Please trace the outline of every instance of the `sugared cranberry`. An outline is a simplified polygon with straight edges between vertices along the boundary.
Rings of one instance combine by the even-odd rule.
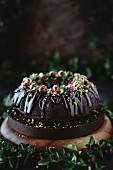
[[[49,74],[51,77],[55,77],[55,72],[54,71],[50,71]]]
[[[81,87],[81,83],[77,81],[76,83],[76,81],[72,84],[76,87]]]
[[[44,85],[42,85],[39,89],[39,91],[40,93],[45,92],[47,91],[47,87]]]
[[[76,90],[75,86],[70,84],[71,85],[68,85],[69,90],[71,91],[75,91]]]
[[[32,75],[33,79],[37,79],[38,78],[38,74],[37,73],[33,73]]]
[[[23,82],[27,84],[31,81],[30,80],[28,77],[24,77],[26,78],[23,78]]]
[[[24,83],[21,84],[23,85],[21,85],[23,90],[26,90],[28,88],[28,84]]]
[[[45,75],[43,73],[39,73],[39,77],[41,78]]]
[[[60,91],[60,89],[58,85],[54,85],[52,89],[55,93],[56,92]]]
[[[58,73],[59,76],[62,76],[63,74],[63,70],[60,70]]]
[[[36,86],[35,82],[34,84],[33,82],[30,86],[30,90],[35,90]]]
[[[74,75],[75,77],[81,75],[78,73],[74,73]]]

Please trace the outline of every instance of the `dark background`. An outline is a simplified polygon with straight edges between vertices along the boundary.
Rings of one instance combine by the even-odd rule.
[[[88,78],[96,84],[99,91],[100,97],[102,102],[108,106],[113,112],[113,41],[113,1],[111,0],[49,0],[0,0],[0,112],[2,113],[3,98],[13,91],[18,85],[23,77],[33,72],[47,72],[50,70],[58,70],[63,69],[70,70],[74,72],[79,72],[88,76]],[[112,157],[104,161],[108,166],[109,170],[113,169],[112,168]]]
[[[9,93],[13,91],[17,87],[23,76],[27,75],[33,72],[45,72],[51,70],[56,70],[63,69],[70,70],[74,72],[79,72],[87,75],[97,86],[99,90],[102,101],[106,102],[113,110],[112,101],[112,96],[113,92],[112,88],[113,82],[113,9],[113,1],[109,0],[108,1],[104,0],[84,0],[86,1],[78,0],[37,0],[14,0],[0,0],[0,102]]]

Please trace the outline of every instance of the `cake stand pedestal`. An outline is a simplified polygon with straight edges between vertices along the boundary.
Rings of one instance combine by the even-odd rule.
[[[90,138],[92,135],[97,143],[102,139],[107,139],[111,138],[111,136],[113,132],[113,128],[111,123],[108,117],[106,115],[104,121],[104,122],[101,128],[89,135],[82,137],[72,139],[56,140],[50,140],[34,138],[28,137],[21,134],[20,134],[14,130],[9,127],[7,123],[8,119],[8,118],[5,119],[1,126],[1,134],[7,139],[15,143],[16,144],[24,143],[25,144],[36,145],[37,149],[39,150],[43,150],[46,146],[49,147],[63,147],[65,145],[70,143],[76,145],[77,148],[80,149],[84,148],[87,143],[89,143]]]

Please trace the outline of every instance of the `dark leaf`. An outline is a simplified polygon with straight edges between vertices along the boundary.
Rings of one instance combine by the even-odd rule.
[[[45,158],[39,161],[38,164],[39,166],[43,166],[48,165],[52,162],[51,161],[50,157],[46,157],[48,158]]]

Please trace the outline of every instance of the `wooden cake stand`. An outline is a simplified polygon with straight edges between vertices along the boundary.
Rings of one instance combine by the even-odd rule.
[[[34,138],[28,137],[21,134],[20,134],[14,130],[10,128],[7,124],[8,118],[5,119],[1,126],[1,134],[7,139],[15,143],[16,144],[24,143],[25,144],[36,145],[37,149],[40,150],[42,150],[46,147],[44,146],[53,147],[63,147],[65,145],[70,143],[76,145],[77,148],[79,149],[84,148],[87,143],[89,143],[90,138],[92,135],[97,143],[102,139],[109,139],[111,136],[113,132],[113,128],[111,123],[108,117],[106,115],[104,121],[104,122],[101,128],[96,131],[93,133],[89,135],[82,137],[72,139],[58,140],[50,140]]]

